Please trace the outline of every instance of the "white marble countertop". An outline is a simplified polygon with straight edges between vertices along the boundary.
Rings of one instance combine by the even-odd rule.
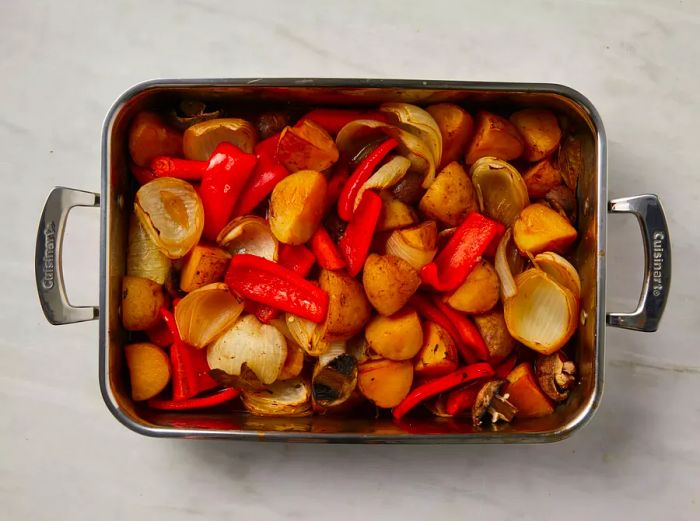
[[[93,519],[384,519],[388,520],[499,519],[700,519],[700,348],[700,283],[696,270],[700,253],[700,171],[697,163],[700,77],[700,4],[695,0],[603,0],[515,2],[432,1],[403,7],[392,1],[315,2],[149,1],[3,1],[0,12],[0,170],[3,181],[0,200],[3,287],[0,308],[0,518],[16,520]],[[132,84],[154,77],[366,77],[557,82],[572,86],[591,98],[604,118],[609,139],[609,197],[658,192],[667,210],[674,252],[674,283],[665,318],[657,335],[608,329],[606,390],[602,406],[588,427],[567,441],[547,446],[307,446],[147,439],[128,431],[113,419],[101,400],[97,380],[98,323],[53,328],[43,318],[35,293],[32,265],[36,226],[44,199],[54,184],[99,191],[99,142],[103,117],[114,99]],[[98,212],[86,208],[71,215],[67,234],[66,275],[70,296],[75,303],[95,304],[98,292]],[[609,310],[631,309],[636,302],[641,280],[641,240],[633,218],[613,217],[609,224]]]

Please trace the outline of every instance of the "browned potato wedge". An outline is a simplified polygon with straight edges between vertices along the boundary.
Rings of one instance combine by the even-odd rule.
[[[405,261],[392,255],[384,255],[370,254],[365,262],[363,274],[363,284],[367,297],[374,308],[381,314],[386,316],[391,315],[401,309],[419,287],[421,282],[417,271]]]
[[[311,170],[303,170],[290,175],[278,183],[273,190],[270,200],[269,221],[271,231],[280,242],[294,245],[303,244],[309,240],[320,223],[325,207],[327,184],[325,176],[319,172]]]
[[[277,154],[278,160],[291,172],[306,170],[324,171],[331,166],[338,160],[339,152],[335,142],[325,129],[308,119],[303,119],[293,127],[286,127],[282,132],[278,143]]]
[[[417,222],[418,218],[415,211],[410,206],[395,198],[386,192],[380,192],[380,196],[383,202],[383,204],[377,227],[377,231],[386,231],[409,226]]]
[[[487,260],[482,260],[476,265],[463,284],[456,289],[453,293],[445,297],[443,300],[453,308],[460,311],[468,313],[483,313],[494,307],[499,300],[500,282],[499,278],[494,268]]]
[[[193,291],[208,284],[223,280],[223,278],[230,262],[231,255],[223,249],[213,246],[200,244],[195,246],[188,254],[183,265],[180,278],[180,287],[182,291],[189,292]]]
[[[419,206],[420,211],[428,218],[438,220],[452,226],[459,225],[467,214],[478,209],[475,190],[470,178],[460,164],[455,161],[449,164],[441,171],[420,201]]]
[[[396,361],[381,359],[365,362],[358,367],[358,385],[360,392],[377,406],[383,408],[390,408],[399,404],[407,396],[413,382],[413,366],[410,360]]]
[[[167,386],[171,376],[171,368],[169,358],[164,350],[153,344],[145,342],[129,344],[124,347],[125,355],[130,376],[131,393],[133,401],[144,401],[157,395]]]
[[[483,111],[477,114],[476,132],[466,153],[465,161],[467,165],[471,165],[479,159],[488,156],[507,161],[515,159],[522,155],[524,147],[524,140],[514,125],[506,119],[495,114]]]
[[[449,103],[442,103],[427,107],[427,111],[435,120],[442,136],[443,144],[441,164],[439,166],[440,170],[453,161],[458,161],[462,156],[466,146],[472,136],[474,129],[474,121],[471,115],[459,106]]]
[[[538,161],[552,154],[557,148],[561,139],[561,133],[556,116],[551,111],[543,109],[525,109],[516,112],[510,116],[510,120],[520,132],[524,139],[525,145],[523,156],[527,161]]]
[[[149,279],[131,276],[125,276],[122,281],[122,298],[121,302],[122,320],[125,329],[133,331],[138,330],[145,330],[155,325],[159,319],[159,309],[164,305],[165,300],[161,286]]]
[[[444,328],[433,322],[429,321],[424,323],[423,340],[423,344],[415,360],[414,367],[414,371],[417,375],[429,377],[441,376],[457,369],[458,365],[458,354],[456,346],[453,340]]]
[[[527,188],[528,194],[531,199],[536,199],[543,198],[548,192],[562,183],[561,175],[559,171],[548,158],[537,163],[527,170],[523,176],[523,180]]]
[[[420,349],[423,343],[423,333],[420,320],[416,311],[411,308],[405,308],[399,312],[389,317],[377,316],[370,321],[365,330],[365,337],[370,348],[380,355],[391,360],[407,360],[414,357]]]
[[[362,286],[357,280],[340,271],[332,271],[323,269],[319,279],[319,286],[329,294],[329,304],[327,318],[323,325],[325,332],[323,339],[327,341],[346,339],[351,337],[360,332],[371,316],[371,309]]]
[[[496,309],[487,313],[474,316],[474,322],[488,348],[493,363],[497,363],[503,360],[512,352],[516,345],[516,341],[511,336],[507,328],[502,309]]]
[[[546,251],[554,251],[563,254],[576,239],[577,231],[566,219],[554,210],[542,204],[530,204],[520,214],[513,225],[514,240],[520,252],[536,254]]]

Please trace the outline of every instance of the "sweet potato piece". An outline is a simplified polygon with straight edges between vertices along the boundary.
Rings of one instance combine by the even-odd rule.
[[[153,344],[144,342],[125,345],[124,349],[130,377],[132,400],[137,401],[142,401],[152,398],[161,392],[169,382],[171,372],[169,359],[164,350]]]
[[[328,168],[339,159],[339,151],[333,139],[322,127],[310,120],[304,118],[293,127],[287,127],[283,130],[278,144],[277,155],[280,162],[291,172],[296,172],[302,170],[311,170],[322,171]]]
[[[557,148],[561,139],[561,133],[556,116],[551,111],[543,109],[525,109],[516,112],[510,116],[510,120],[520,132],[523,137],[525,144],[525,148],[523,154],[524,159],[531,161],[538,161],[552,154]]]
[[[370,321],[365,330],[365,338],[369,346],[380,355],[391,360],[407,360],[413,358],[419,351],[423,343],[423,333],[420,320],[416,311],[408,307],[389,317],[377,316]]]
[[[537,199],[545,197],[548,192],[562,183],[561,175],[559,171],[549,159],[544,159],[534,165],[526,171],[522,178],[525,183],[530,199]]]
[[[577,231],[567,220],[554,210],[542,204],[531,204],[522,211],[514,223],[513,229],[515,242],[519,250],[524,253],[528,252],[534,254],[546,251],[554,251],[563,254],[577,238]]]
[[[222,281],[228,266],[231,256],[228,252],[218,247],[202,244],[197,244],[190,252],[185,259],[180,276],[180,289],[185,292],[190,292],[211,283]]]
[[[458,369],[458,354],[456,346],[453,340],[447,332],[439,325],[430,321],[424,322],[423,339],[423,344],[419,352],[416,357],[414,365],[414,373],[420,376],[431,377],[443,375]]]
[[[365,262],[363,274],[363,285],[368,299],[374,308],[382,315],[389,316],[401,309],[420,286],[421,282],[417,271],[409,264],[401,258],[391,255],[384,255],[370,254]]]
[[[173,156],[182,156],[183,150],[183,137],[181,133],[165,124],[156,113],[148,112],[141,112],[134,119],[129,130],[128,145],[131,157],[136,166],[147,167],[153,158],[160,155]]]
[[[413,366],[410,360],[402,361],[395,361],[382,359],[365,362],[358,367],[358,385],[360,392],[377,406],[383,408],[390,408],[399,404],[407,396],[413,382]]]
[[[476,131],[467,151],[465,159],[466,164],[470,165],[480,158],[489,156],[508,161],[518,158],[524,151],[524,140],[514,125],[506,119],[493,113],[482,111],[477,114]]]
[[[474,128],[474,121],[472,116],[462,108],[454,104],[448,103],[442,103],[427,107],[427,111],[435,120],[439,128],[443,140],[443,144],[441,164],[438,167],[440,170],[453,161],[458,161],[462,156],[466,146],[473,134]]]
[[[492,265],[487,260],[483,260],[476,265],[463,284],[456,289],[453,293],[445,297],[444,301],[454,309],[467,313],[483,313],[494,307],[499,300],[500,282],[499,277]]]
[[[327,341],[340,340],[349,338],[360,332],[370,318],[371,314],[371,308],[362,286],[358,281],[342,271],[332,271],[323,269],[319,278],[319,286],[329,294],[329,304],[327,316],[323,326],[325,330],[323,339]]]
[[[159,317],[159,310],[165,303],[162,287],[149,279],[132,276],[125,276],[122,281],[122,298],[121,302],[122,322],[125,329],[132,331],[148,329],[157,324]]]
[[[502,396],[508,395],[508,401],[512,403],[518,410],[516,414],[516,418],[535,418],[550,415],[554,410],[553,405],[538,385],[531,366],[529,363],[524,362],[515,367],[507,376],[508,381],[501,391]]]
[[[475,190],[471,180],[460,164],[455,161],[446,166],[438,175],[421,199],[419,205],[420,211],[428,218],[438,220],[452,226],[459,225],[467,214],[478,209]]]
[[[501,309],[496,309],[473,317],[476,326],[488,349],[492,363],[498,363],[505,359],[515,349],[516,343],[508,331],[503,312]]]
[[[325,176],[318,171],[310,170],[302,170],[288,176],[276,185],[270,198],[269,215],[270,228],[274,236],[281,242],[293,245],[303,244],[309,240],[319,225],[325,209],[325,201],[327,190],[327,182]]]

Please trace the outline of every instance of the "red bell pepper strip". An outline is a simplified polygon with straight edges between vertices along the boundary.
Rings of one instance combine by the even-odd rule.
[[[384,113],[378,111],[323,108],[319,108],[311,111],[304,115],[301,119],[309,119],[325,129],[330,135],[336,135],[346,124],[359,119],[366,119],[380,121],[388,124],[388,119]]]
[[[471,363],[476,360],[488,361],[490,357],[488,349],[484,341],[476,327],[467,316],[455,310],[435,296],[433,300],[434,305],[440,310],[450,323],[452,323],[459,336],[461,343],[466,349],[460,351],[465,360]]]
[[[173,342],[170,349],[170,355],[172,370],[172,381],[173,397],[175,401],[187,400],[202,392],[213,388],[219,385],[209,374],[210,369],[206,357],[206,349],[197,349],[184,343],[181,339],[174,316],[168,309],[160,308],[160,314],[168,327],[173,338]]]
[[[476,401],[478,393],[481,387],[481,383],[475,382],[454,390],[449,393],[446,400],[445,410],[450,416],[454,416],[464,411],[471,409]]]
[[[420,403],[429,398],[453,388],[457,386],[479,378],[489,377],[493,375],[493,370],[489,364],[485,363],[476,363],[461,368],[456,371],[413,389],[402,402],[393,409],[393,416],[398,420]]]
[[[494,369],[495,375],[496,377],[505,379],[507,376],[513,369],[517,363],[518,359],[517,354],[512,354],[499,363]]]
[[[489,245],[484,252],[484,256],[491,259],[495,258],[496,253],[498,245],[500,241],[505,233],[506,229],[505,225],[499,222],[496,222],[497,227],[497,231],[495,236]]]
[[[347,162],[343,160],[341,160],[334,165],[330,178],[327,185],[326,202],[326,213],[332,206],[336,204],[340,196],[341,192],[349,177],[349,168]]]
[[[497,223],[476,212],[472,212],[465,219],[452,236],[446,245],[434,261],[424,266],[420,271],[420,275],[423,282],[442,292],[452,291],[462,284],[472,270],[496,235],[498,230]]]
[[[339,197],[338,204],[338,214],[344,221],[350,221],[355,211],[355,201],[363,184],[367,181],[379,164],[388,154],[392,150],[398,146],[398,141],[393,138],[389,138],[368,155],[357,167],[344,185]]]
[[[313,253],[303,245],[291,245],[283,244],[279,254],[278,263],[303,277],[308,275],[316,260]],[[279,316],[279,310],[257,302],[245,301],[245,307],[246,311],[255,315],[263,323],[268,324],[274,319]]]
[[[285,178],[289,173],[286,167],[277,160],[277,147],[281,133],[278,133],[258,143],[255,147],[255,152],[257,163],[254,171],[236,206],[234,215],[238,216],[250,214],[272,191],[279,181]]]
[[[250,254],[238,254],[233,257],[224,280],[234,292],[243,297],[308,319],[319,324],[325,319],[328,311],[329,297],[327,293],[319,287],[289,269],[269,260]]]
[[[468,349],[463,345],[461,337],[455,326],[450,321],[427,297],[416,293],[410,298],[410,303],[424,318],[437,324],[443,328],[447,332],[454,342],[460,354],[464,357],[466,353],[469,357],[464,360],[468,362],[474,361]]]
[[[227,142],[222,142],[216,148],[210,159],[200,187],[200,196],[202,200],[205,218],[203,236],[211,241],[215,241],[219,233],[229,221],[242,190],[254,170],[257,160],[255,155],[242,152],[238,147]]]
[[[150,399],[147,403],[149,407],[162,410],[189,410],[207,408],[222,404],[232,400],[240,394],[239,390],[231,388],[225,388],[210,395],[182,400],[165,400],[154,398]]]
[[[196,181],[201,180],[208,167],[208,161],[190,160],[166,156],[157,156],[150,162],[150,168],[156,177],[172,177],[192,181]]]
[[[334,271],[345,267],[345,263],[336,245],[323,225],[320,225],[314,233],[310,241],[310,245],[319,265],[323,268]]]
[[[339,249],[345,259],[350,275],[354,277],[360,272],[367,257],[382,208],[382,199],[375,193],[369,190],[364,192],[363,197],[345,231],[339,243]]]
[[[130,166],[131,173],[136,180],[139,185],[143,185],[157,178],[156,176],[150,168],[142,167],[132,163]]]
[[[155,325],[145,331],[150,341],[151,342],[161,347],[166,347],[171,345],[174,340],[168,324],[161,318]]]

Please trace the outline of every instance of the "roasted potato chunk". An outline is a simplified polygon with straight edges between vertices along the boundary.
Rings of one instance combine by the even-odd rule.
[[[360,332],[371,316],[371,308],[361,284],[355,279],[340,271],[332,271],[323,269],[319,279],[319,286],[329,294],[329,304],[327,317],[324,323],[325,333],[323,339],[327,341],[346,339],[351,337]]]
[[[562,183],[561,175],[559,171],[549,159],[544,159],[534,165],[526,171],[522,178],[527,188],[528,194],[531,199],[537,199],[545,197],[548,192]]]
[[[406,308],[391,316],[376,316],[370,321],[365,330],[365,337],[370,348],[380,355],[391,360],[407,360],[414,357],[420,349],[423,343],[423,333],[420,320],[416,311],[411,308]]]
[[[430,321],[424,322],[423,335],[423,344],[419,352],[416,357],[414,365],[414,371],[417,375],[429,377],[441,376],[457,369],[458,365],[458,353],[454,341],[447,332],[439,325]]]
[[[183,152],[183,137],[181,133],[165,124],[158,115],[150,112],[141,112],[134,119],[130,127],[128,141],[129,152],[134,163],[142,167],[147,167],[153,158],[160,155],[171,156],[181,156]]]
[[[471,180],[460,164],[455,161],[449,164],[441,171],[420,201],[419,208],[424,215],[430,219],[435,219],[451,226],[458,226],[467,214],[478,209],[475,190]]]
[[[168,356],[162,348],[150,343],[145,342],[125,345],[124,350],[130,375],[131,393],[133,401],[142,401],[150,399],[160,393],[169,382],[171,374],[170,362]]]
[[[230,260],[231,256],[228,252],[220,248],[203,244],[200,244],[195,246],[185,258],[180,277],[180,287],[182,291],[189,292],[193,291],[208,284],[221,281],[224,276]]]
[[[271,231],[280,242],[293,245],[303,244],[309,240],[317,228],[323,216],[327,187],[325,176],[319,172],[312,170],[303,170],[290,175],[278,183],[275,187],[270,198],[269,221]]]
[[[525,145],[523,155],[524,159],[531,161],[538,161],[550,155],[558,148],[561,137],[561,133],[556,116],[551,111],[543,109],[526,109],[515,112],[511,115],[510,119],[523,137]]]
[[[417,222],[418,218],[415,211],[409,206],[385,192],[380,192],[380,196],[383,202],[382,208],[377,226],[377,232],[392,230],[409,226]]]
[[[162,287],[149,279],[131,276],[125,276],[122,281],[122,296],[121,303],[122,321],[124,328],[131,331],[144,330],[156,325],[159,319],[159,310],[165,303]]]
[[[303,170],[310,170],[323,171],[333,165],[339,158],[339,151],[334,141],[325,129],[308,119],[303,119],[293,127],[287,127],[283,130],[278,144],[277,155],[280,162],[291,172],[295,172]]]
[[[463,284],[456,289],[453,293],[445,297],[444,301],[453,308],[460,311],[473,314],[486,312],[495,306],[499,299],[500,283],[499,277],[492,265],[487,260],[482,260],[476,265]]]
[[[477,114],[476,128],[474,136],[467,150],[465,159],[466,165],[471,165],[479,159],[488,156],[507,161],[515,159],[522,155],[524,147],[524,141],[517,129],[510,121],[498,115],[483,111]]]
[[[370,254],[365,263],[363,274],[363,285],[368,298],[373,307],[381,314],[386,316],[391,315],[401,309],[418,288],[421,282],[417,271],[404,260],[392,255],[386,255]]]
[[[533,418],[546,416],[554,412],[554,408],[551,402],[540,388],[535,377],[533,370],[529,363],[524,362],[515,367],[507,376],[508,381],[500,392],[504,395],[508,393],[508,401],[518,409],[516,416],[518,418]]]
[[[542,204],[530,204],[520,214],[513,225],[514,240],[520,252],[536,254],[546,251],[554,251],[563,254],[576,239],[577,231],[566,218],[550,208]]]
[[[382,359],[365,362],[358,367],[358,385],[360,392],[377,406],[383,408],[390,408],[399,404],[407,396],[413,382],[413,366],[411,361],[395,361]]]
[[[427,107],[427,111],[435,120],[442,136],[443,144],[441,164],[437,166],[441,169],[453,161],[457,161],[463,156],[465,148],[473,134],[474,128],[474,121],[471,115],[459,106],[449,103],[442,103]]]
[[[507,328],[502,309],[496,309],[487,313],[474,316],[474,322],[488,348],[489,354],[493,363],[498,363],[506,358],[514,349],[516,345],[516,341],[511,336]]]

